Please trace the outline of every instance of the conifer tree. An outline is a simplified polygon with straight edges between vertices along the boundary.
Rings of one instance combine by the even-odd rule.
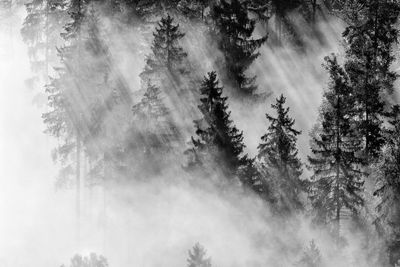
[[[377,157],[384,142],[382,134],[382,126],[385,107],[385,95],[391,94],[393,90],[393,84],[396,78],[396,74],[390,68],[394,59],[393,46],[397,41],[398,33],[396,26],[400,9],[399,4],[395,1],[383,0],[369,0],[367,1],[357,1],[361,7],[357,13],[353,14],[350,18],[350,24],[345,30],[343,35],[347,43],[346,48],[346,59],[345,68],[349,76],[356,98],[357,111],[359,118],[358,127],[364,138],[365,154],[366,158],[373,159]]]
[[[144,140],[140,141],[144,146],[145,153],[150,153],[151,150],[170,150],[174,145],[173,143],[177,141],[178,137],[178,133],[176,128],[172,123],[169,109],[166,106],[161,96],[161,92],[159,88],[149,83],[145,93],[143,97],[139,103],[133,106],[133,112],[134,116],[138,121],[141,126],[139,130],[144,132],[143,135]]]
[[[187,260],[188,264],[187,266],[190,267],[211,267],[211,260],[210,258],[206,258],[206,251],[203,246],[202,246],[198,243],[196,243],[194,247],[188,252],[189,256]]]
[[[69,22],[66,23],[64,27],[64,32],[60,34],[66,41],[68,46],[75,44],[80,45],[81,32],[81,28],[83,24],[84,18],[86,13],[89,0],[70,0],[67,7],[67,11],[69,16]]]
[[[215,72],[209,72],[201,84],[200,90],[202,97],[200,101],[199,109],[203,115],[202,119],[195,121],[197,139],[192,137],[192,141],[193,147],[185,152],[190,156],[187,168],[191,170],[200,170],[209,173],[211,169],[212,173],[219,172],[230,180],[237,176],[243,185],[254,191],[266,200],[270,200],[270,190],[265,181],[264,176],[255,163],[254,159],[249,158],[244,152],[243,135],[233,124],[228,110],[227,97],[222,96],[223,88],[219,86],[219,82]]]
[[[57,54],[56,47],[61,45],[62,39],[60,35],[67,18],[66,9],[66,2],[63,0],[35,0],[26,4],[25,4],[27,12],[21,30],[21,34],[25,43],[27,44],[28,48],[29,57],[31,61],[32,70],[43,75],[45,80],[47,81],[51,64],[54,65],[57,61]]]
[[[300,260],[296,265],[296,266],[303,267],[321,267],[322,265],[322,261],[320,252],[314,241],[313,239],[305,250]]]
[[[330,82],[328,90],[324,94],[324,101],[321,107],[320,116],[321,125],[318,125],[312,137],[311,145],[312,155],[308,157],[310,165],[314,173],[309,186],[309,197],[316,216],[316,222],[331,225],[332,233],[338,242],[340,239],[340,225],[344,211],[348,211],[351,215],[356,216],[360,208],[363,204],[363,199],[361,195],[363,187],[362,173],[360,169],[361,160],[359,154],[362,149],[360,137],[355,128],[354,94],[352,89],[349,85],[349,79],[345,71],[338,63],[336,57],[326,57],[326,67],[330,75]]]
[[[166,103],[169,109],[175,108],[177,112],[174,114],[181,115],[185,114],[185,116],[180,116],[177,121],[182,122],[191,117],[187,115],[193,113],[193,108],[186,104],[194,102],[194,95],[188,86],[191,80],[189,76],[189,68],[187,62],[187,54],[179,44],[184,35],[179,28],[179,24],[174,24],[173,18],[169,15],[160,20],[153,35],[154,37],[151,48],[152,53],[146,58],[144,71],[140,74],[142,86],[144,90],[149,81],[159,88],[166,97]]]
[[[151,48],[152,53],[147,58],[145,68],[141,75],[145,79],[146,85],[149,78],[150,80],[156,80],[154,76],[163,75],[161,79],[165,79],[170,75],[177,75],[183,72],[183,68],[182,64],[187,55],[187,54],[179,44],[179,42],[185,35],[179,30],[179,24],[174,24],[173,19],[169,14],[165,17],[161,18],[160,22],[158,23],[153,36],[154,37]]]
[[[225,84],[232,85],[237,95],[253,95],[257,89],[255,82],[255,77],[248,77],[245,73],[259,54],[257,50],[266,40],[266,36],[258,39],[253,39],[252,36],[255,26],[256,21],[248,17],[248,10],[250,5],[250,1],[245,1],[233,0],[229,2],[225,0],[222,0],[212,8],[212,17],[215,22],[216,29],[213,32],[214,37],[217,41],[220,48],[224,55],[225,62],[224,66],[227,70],[227,77],[223,79]]]
[[[199,108],[203,116],[202,120],[196,122],[197,128],[196,133],[199,139],[193,139],[193,143],[198,155],[211,154],[213,162],[220,167],[223,173],[230,178],[238,174],[238,169],[245,164],[247,157],[243,152],[245,146],[243,143],[243,134],[236,127],[232,125],[232,120],[230,118],[230,112],[228,112],[227,97],[222,96],[223,88],[219,86],[219,82],[215,72],[209,72],[203,81],[200,90],[202,96]]]
[[[104,145],[113,143],[104,141],[105,125],[104,120],[110,116],[110,112],[115,104],[115,94],[116,88],[112,88],[109,78],[110,73],[108,50],[101,39],[96,11],[93,5],[87,9],[87,16],[81,18],[80,26],[66,35],[66,46],[58,49],[61,60],[61,67],[57,68],[57,75],[48,87],[50,110],[43,115],[43,120],[48,124],[50,132],[56,126],[60,128],[65,128],[62,133],[67,133],[60,136],[57,131],[53,134],[62,140],[61,148],[56,150],[59,159],[65,159],[67,174],[75,175],[74,183],[76,187],[76,206],[78,226],[77,231],[77,239],[79,239],[80,205],[81,186],[85,173],[82,163],[87,161],[88,157],[95,162],[104,164],[105,157],[98,157],[106,154]],[[102,138],[102,142],[96,142]],[[75,165],[74,169],[70,165]]]
[[[302,208],[302,204],[299,197],[303,189],[303,184],[300,178],[302,171],[302,165],[298,157],[298,151],[296,147],[297,137],[301,132],[293,128],[295,120],[289,117],[289,108],[284,107],[287,98],[282,95],[276,99],[276,103],[271,105],[276,112],[276,118],[266,114],[266,117],[270,124],[266,134],[261,137],[262,142],[258,147],[258,157],[268,170],[276,187],[277,195],[277,209],[282,212],[290,212]]]
[[[133,159],[140,164],[141,175],[156,174],[169,162],[173,154],[181,141],[180,132],[173,121],[170,110],[166,106],[160,89],[149,82],[145,93],[141,101],[133,106],[133,120],[130,129],[130,133],[128,142],[129,150],[127,152],[130,156],[129,160]],[[131,169],[134,172],[138,170]]]
[[[381,233],[386,241],[390,262],[394,265],[400,259],[399,255],[400,251],[400,212],[399,208],[400,202],[400,122],[400,111],[399,106],[394,106],[390,114],[390,127],[385,134],[385,144],[376,165],[375,175],[377,179],[377,186],[374,194],[378,200],[378,204],[376,208],[378,215],[375,223],[378,227],[379,232]]]
[[[77,254],[71,259],[69,267],[107,267],[109,266],[106,258],[102,256],[95,253],[92,253],[88,256],[86,256],[82,257],[81,255]],[[65,265],[60,266],[65,267]]]

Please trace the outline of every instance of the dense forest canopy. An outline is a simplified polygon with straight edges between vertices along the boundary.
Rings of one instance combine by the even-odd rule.
[[[54,182],[57,190],[74,192],[75,247],[77,254],[64,267],[84,267],[131,266],[185,265],[184,257],[171,262],[155,257],[161,247],[139,237],[136,246],[144,245],[154,251],[149,254],[130,246],[124,247],[124,253],[152,255],[146,262],[116,260],[115,253],[106,259],[114,241],[111,220],[129,221],[152,215],[148,225],[171,224],[190,227],[193,236],[155,229],[153,235],[169,236],[161,254],[188,245],[186,267],[230,266],[400,266],[400,129],[397,74],[400,2],[396,0],[55,0],[31,0],[17,2],[1,0],[1,17],[8,22],[10,14],[24,10],[23,21],[18,31],[26,47],[31,69],[25,82],[37,95],[36,102],[43,111],[41,116],[46,134],[56,140],[51,154],[59,172]],[[84,243],[90,238],[85,231],[93,226],[87,223],[89,211],[95,209],[91,199],[101,199],[100,217],[104,248],[85,256]],[[212,216],[225,216],[227,233],[243,231],[244,239],[206,232]],[[235,246],[237,255],[227,255],[221,244]],[[190,207],[214,211],[191,213]],[[183,210],[178,221],[172,222],[174,213]],[[123,213],[118,203],[122,203],[128,213]],[[171,214],[164,214],[167,206]]]

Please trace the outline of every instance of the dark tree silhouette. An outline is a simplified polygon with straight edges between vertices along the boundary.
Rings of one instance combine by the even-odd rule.
[[[400,202],[400,107],[395,105],[389,115],[390,117],[390,127],[385,134],[385,144],[375,167],[375,175],[377,179],[377,186],[374,194],[377,198],[378,204],[376,208],[378,216],[375,223],[378,227],[379,232],[384,236],[388,249],[390,261],[393,266],[400,258],[400,212],[399,208]]]
[[[301,192],[304,191],[303,184],[300,178],[302,171],[302,165],[298,157],[298,151],[296,147],[297,137],[301,132],[293,128],[295,120],[289,117],[289,108],[284,107],[287,98],[282,95],[276,99],[276,103],[271,105],[276,113],[276,118],[266,113],[266,117],[270,124],[266,134],[261,137],[262,142],[258,147],[258,157],[265,166],[272,177],[272,180],[275,187],[277,203],[276,204],[278,210],[285,213],[303,208],[299,197]]]
[[[361,195],[363,187],[362,173],[360,169],[361,160],[358,156],[362,150],[362,140],[355,127],[354,93],[352,89],[349,85],[349,79],[343,68],[337,62],[336,57],[326,57],[326,66],[330,76],[330,83],[329,88],[325,93],[320,115],[321,125],[318,125],[313,134],[311,144],[312,156],[309,156],[309,162],[314,173],[311,179],[309,190],[309,196],[314,210],[316,214],[316,221],[325,224],[327,223],[332,225],[332,231],[335,237],[339,240],[340,228],[340,222],[343,216],[343,212],[349,211],[353,216],[357,214],[364,201]]]
[[[357,13],[352,15],[350,20],[350,24],[345,30],[343,34],[346,41],[346,59],[345,68],[349,76],[356,98],[356,102],[358,117],[358,127],[364,138],[365,156],[369,159],[373,159],[377,157],[384,142],[382,134],[382,126],[386,102],[384,96],[392,93],[393,89],[393,84],[396,78],[396,73],[390,69],[392,63],[394,59],[393,46],[397,41],[398,33],[396,26],[400,9],[399,3],[392,1],[369,0],[371,1],[357,1],[362,8]]]
[[[266,36],[258,39],[253,39],[252,36],[255,26],[256,21],[248,17],[248,12],[250,1],[242,1],[236,0],[228,1],[222,0],[220,3],[214,6],[212,12],[212,17],[215,22],[216,29],[212,33],[213,37],[217,40],[219,47],[224,55],[225,63],[223,68],[226,68],[227,76],[224,80],[224,84],[229,84],[236,90],[235,93],[239,95],[254,95],[257,88],[255,84],[255,77],[248,77],[245,73],[253,62],[259,55],[257,50],[266,40]]]

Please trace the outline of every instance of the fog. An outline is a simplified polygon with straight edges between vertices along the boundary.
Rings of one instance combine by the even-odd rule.
[[[364,245],[365,238],[358,232],[348,233],[348,248],[338,256],[333,242],[325,230],[314,227],[307,216],[298,214],[286,219],[277,219],[271,214],[270,207],[254,194],[234,185],[225,186],[224,190],[210,182],[188,179],[184,171],[174,168],[165,171],[163,176],[154,179],[133,181],[127,186],[114,184],[105,190],[101,185],[82,188],[81,219],[77,222],[75,207],[75,191],[71,189],[57,189],[54,182],[59,166],[51,159],[51,152],[58,142],[44,133],[45,128],[41,116],[46,110],[46,105],[37,105],[41,95],[40,87],[31,88],[26,81],[32,77],[26,45],[22,41],[19,31],[25,12],[23,8],[14,11],[13,17],[6,20],[11,24],[1,23],[0,34],[1,45],[0,56],[0,113],[0,266],[9,267],[31,266],[56,267],[69,263],[70,258],[76,253],[87,255],[92,252],[104,255],[108,260],[110,266],[126,267],[131,266],[186,266],[187,251],[198,241],[205,246],[214,266],[224,267],[245,266],[294,266],[311,240],[315,240],[321,252],[325,266],[374,266],[375,255],[367,255]],[[337,19],[319,26],[327,42],[322,43],[308,40],[306,51],[301,53],[289,47],[264,46],[260,51],[261,55],[249,71],[257,74],[260,91],[272,93],[265,102],[252,106],[230,100],[233,119],[239,128],[243,129],[248,153],[255,155],[259,141],[267,126],[264,114],[270,111],[270,105],[281,92],[286,95],[298,129],[302,130],[299,145],[302,160],[308,153],[308,134],[316,120],[323,90],[327,84],[327,76],[321,65],[325,56],[333,52],[340,52],[340,36],[343,26]],[[140,80],[138,76],[144,65],[144,59],[148,51],[148,37],[139,36],[135,29],[127,29],[124,34],[109,37],[108,42],[113,44],[112,55],[127,84],[138,91]],[[189,44],[195,43],[198,47],[188,51],[198,64],[199,74],[212,70],[211,56],[202,44],[207,41],[187,35],[185,47],[189,49]],[[114,23],[104,19],[103,24],[108,25]],[[78,222],[80,230],[77,235]]]

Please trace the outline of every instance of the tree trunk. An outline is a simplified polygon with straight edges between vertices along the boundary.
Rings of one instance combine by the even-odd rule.
[[[49,71],[49,17],[49,0],[46,1],[45,21],[45,81],[46,85],[48,83]]]
[[[81,182],[80,172],[81,166],[81,143],[80,136],[81,135],[77,134],[76,145],[76,220],[77,218],[76,238],[78,249],[80,245],[80,218],[81,212],[80,208]]]

